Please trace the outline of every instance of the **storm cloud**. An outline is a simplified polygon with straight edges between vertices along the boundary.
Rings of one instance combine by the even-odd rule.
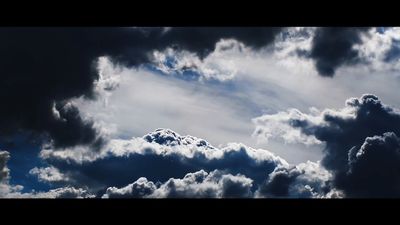
[[[321,112],[310,115],[299,112],[295,114],[276,114],[271,117],[260,117],[256,121],[266,120],[284,115],[297,115],[290,117],[285,117],[280,121],[285,126],[289,126],[305,135],[314,137],[325,144],[324,156],[321,162],[324,167],[333,173],[333,186],[344,191],[346,197],[394,197],[399,196],[399,188],[398,177],[399,169],[398,165],[399,155],[399,140],[397,135],[400,131],[400,110],[383,104],[376,95],[366,94],[359,98],[351,98],[346,101],[346,106],[340,110],[328,109]],[[282,179],[289,184],[292,180],[288,179],[294,176],[285,175]],[[258,128],[262,130],[262,125]]]
[[[312,45],[309,57],[314,60],[315,66],[318,72],[322,76],[330,77],[334,76],[336,69],[341,66],[354,64],[362,61],[357,50],[353,48],[356,44],[361,44],[362,42],[361,35],[367,32],[370,28],[362,27],[354,27],[356,28],[348,27],[343,28],[337,27],[324,27],[316,29],[312,42]]]

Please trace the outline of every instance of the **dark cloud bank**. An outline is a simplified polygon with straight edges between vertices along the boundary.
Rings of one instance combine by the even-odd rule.
[[[333,185],[337,188],[343,190],[347,197],[400,197],[400,148],[398,135],[400,132],[400,112],[399,110],[383,104],[376,96],[368,94],[358,98],[351,98],[346,101],[346,107],[340,111],[332,110],[326,110],[321,114],[323,121],[322,123],[317,123],[304,119],[292,119],[287,122],[295,128],[299,128],[304,134],[315,136],[317,139],[326,143],[325,155],[322,161],[322,165],[334,174]]]
[[[0,100],[4,106],[0,112],[0,136],[3,143],[11,143],[15,135],[27,135],[32,141],[40,142],[45,139],[50,139],[55,147],[63,148],[78,145],[90,145],[97,148],[104,142],[94,127],[93,122],[84,120],[75,106],[68,104],[68,100],[78,97],[95,98],[94,83],[99,78],[96,68],[96,59],[101,56],[109,56],[113,62],[129,66],[136,66],[150,61],[148,55],[151,50],[165,48],[169,46],[190,50],[204,57],[209,52],[213,50],[216,42],[222,38],[235,38],[254,48],[258,48],[267,45],[273,41],[280,28],[173,28],[169,29],[157,28],[145,28],[141,29],[127,28],[0,28],[0,77],[2,81],[0,85]]]

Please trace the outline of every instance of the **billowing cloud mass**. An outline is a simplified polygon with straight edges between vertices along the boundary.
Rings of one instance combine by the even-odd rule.
[[[137,198],[141,197],[154,198],[227,198],[231,197],[238,198],[247,198],[252,197],[253,194],[251,190],[252,186],[252,180],[242,175],[238,175],[224,174],[223,172],[216,170],[209,173],[202,170],[196,172],[187,174],[181,179],[177,179],[171,178],[166,182],[158,186],[152,182],[143,177],[125,187],[119,189],[114,187],[108,188],[103,198]]]
[[[104,140],[94,126],[93,122],[82,118],[77,107],[69,103],[70,99],[83,97],[90,99],[95,98],[94,87],[95,83],[99,78],[96,67],[97,57],[107,56],[115,63],[130,66],[136,66],[149,62],[151,51],[172,46],[187,50],[203,56],[212,51],[216,43],[222,38],[234,38],[252,47],[257,48],[267,45],[273,41],[280,28],[172,28],[168,29],[158,28],[1,28],[0,33],[0,47],[2,51],[0,58],[0,77],[2,81],[0,85],[0,99],[5,106],[0,112],[0,135],[5,143],[13,142],[14,135],[26,135],[39,144],[45,139],[49,140],[57,149],[79,145],[89,145],[98,148],[103,144]]]
[[[260,149],[254,149],[238,143],[231,143],[222,148],[213,147],[207,141],[187,135],[182,136],[168,129],[159,129],[140,138],[134,138],[130,140],[112,140],[101,149],[99,153],[94,153],[86,148],[59,150],[46,149],[41,151],[41,158],[61,172],[71,183],[88,185],[95,190],[112,186],[121,187],[142,177],[154,182],[165,182],[172,178],[181,178],[187,174],[203,170],[207,172],[219,170],[236,175],[241,174],[257,182],[261,182],[278,166],[289,166],[286,161],[266,150]],[[37,169],[34,171],[46,171],[46,169]]]
[[[362,43],[361,35],[367,32],[370,29],[365,27],[357,28],[348,27],[344,28],[334,27],[323,27],[316,30],[313,38],[311,51],[309,56],[315,61],[315,66],[318,72],[322,76],[326,76],[330,77],[334,75],[337,68],[343,65],[355,64],[361,61],[358,51],[354,49],[355,45]]]
[[[400,111],[382,103],[376,95],[366,94],[359,98],[351,98],[346,101],[346,106],[339,110],[327,109],[323,111],[318,115],[309,115],[301,113],[296,114],[301,116],[283,117],[280,121],[285,126],[289,126],[305,135],[314,137],[326,145],[322,164],[325,168],[334,173],[333,185],[342,190],[349,197],[391,197],[399,195],[398,177],[398,154],[399,148],[397,135],[400,131]],[[254,121],[268,120],[272,118],[286,116],[291,114],[283,113],[279,113],[268,117],[260,117]],[[262,129],[261,125],[258,129]]]
[[[308,162],[300,164],[290,168],[278,167],[270,174],[268,180],[261,186],[256,194],[260,197],[277,197],[284,198],[282,197],[305,198],[338,198],[343,197],[343,193],[333,188],[331,184],[332,174],[320,166],[320,164],[308,161]]]
[[[361,147],[354,147],[349,151],[348,170],[346,173],[340,173],[336,180],[337,186],[345,190],[348,196],[361,197],[400,197],[400,140],[396,134],[392,132],[388,132],[381,135],[366,138]]]
[[[375,92],[386,102],[396,106],[400,103],[393,93],[399,83],[397,73],[400,67],[400,34],[398,28],[371,29],[366,27],[306,28],[251,27],[101,28],[0,28],[0,99],[4,106],[0,111],[0,148],[7,151],[0,151],[0,197],[5,198],[293,198],[400,197],[400,109],[384,104],[376,95],[363,93]],[[347,100],[343,108],[339,105],[346,97],[361,96]]]
[[[57,182],[68,181],[68,177],[65,177],[57,168],[53,167],[49,167],[41,168],[35,167],[29,171],[29,174],[32,175],[37,176],[38,180],[42,182]]]
[[[231,143],[221,149],[212,146],[204,140],[187,135],[183,136],[168,129],[158,129],[140,138],[134,138],[130,140],[112,140],[97,154],[93,155],[93,152],[86,149],[80,149],[56,151],[49,149],[42,150],[41,157],[52,166],[48,168],[36,168],[30,171],[45,182],[59,184],[60,179],[52,179],[64,177],[65,184],[87,189],[92,193],[96,193],[96,197],[111,198],[161,198],[165,197],[186,198],[204,197],[209,198],[242,197],[248,198],[253,197],[329,198],[342,196],[340,192],[331,186],[332,174],[323,168],[317,163],[309,162],[293,166],[289,165],[286,161],[266,150],[250,148],[242,144]],[[48,174],[57,174],[52,176]]]

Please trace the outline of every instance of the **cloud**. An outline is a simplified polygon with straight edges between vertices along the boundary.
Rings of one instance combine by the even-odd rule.
[[[89,193],[88,191],[81,188],[68,187],[65,187],[61,188],[53,189],[47,192],[42,192],[34,193],[29,196],[29,198],[57,198],[62,199],[75,198],[93,198],[96,196],[94,195]]]
[[[258,197],[297,198],[339,198],[344,196],[339,190],[333,188],[331,184],[332,174],[328,171],[321,167],[319,163],[307,161],[306,163],[302,163],[292,167],[277,167],[269,176],[265,183],[258,189],[256,194]]]
[[[349,152],[348,161],[348,170],[344,173],[337,174],[336,185],[345,191],[347,196],[356,197],[383,198],[387,198],[400,197],[400,140],[396,134],[392,132],[388,132],[381,135],[366,138],[364,143],[359,148],[357,147],[352,148]]]
[[[154,50],[161,50],[173,45],[203,56],[222,38],[233,38],[243,42],[251,47],[258,48],[272,43],[276,34],[282,29],[278,28],[171,28],[166,30],[161,28],[24,28],[0,28],[0,46],[3,52],[0,56],[0,77],[2,81],[0,87],[0,99],[6,107],[0,112],[0,136],[4,139],[12,139],[16,135],[28,135],[36,144],[49,141],[57,148],[64,148],[79,145],[88,145],[97,148],[105,142],[91,120],[84,120],[77,108],[68,102],[72,99],[81,97],[92,99],[96,97],[94,85],[100,79],[96,66],[97,58],[104,56],[109,57],[114,63],[131,67],[150,62],[149,54]],[[116,87],[112,85],[103,88],[111,89]]]
[[[366,33],[370,28],[355,28],[323,27],[316,30],[313,38],[311,51],[309,57],[315,61],[315,66],[318,72],[322,76],[326,76],[331,77],[335,74],[335,70],[339,67],[343,65],[349,65],[357,63],[361,61],[358,51],[353,48],[356,44],[362,43],[361,35]]]
[[[258,197],[277,198],[283,197],[298,198],[324,198],[343,197],[342,193],[331,185],[332,181],[332,174],[326,170],[320,167],[319,163],[307,162],[292,167],[284,160],[263,149],[253,149],[242,144],[232,143],[223,148],[216,148],[212,146],[205,140],[188,135],[182,136],[168,129],[158,129],[140,138],[134,138],[130,140],[112,140],[98,152],[94,152],[87,148],[82,148],[70,150],[61,150],[43,149],[40,156],[50,166],[42,168],[33,168],[29,173],[38,177],[39,181],[62,187],[44,191],[38,191],[23,192],[24,187],[20,185],[11,185],[7,182],[0,184],[0,196],[4,198],[92,198],[96,197],[111,198],[248,198]]]
[[[398,188],[396,177],[397,165],[398,139],[396,135],[400,132],[400,110],[383,104],[376,95],[366,94],[359,98],[351,98],[347,100],[344,108],[338,110],[330,109],[323,110],[319,115],[308,115],[287,117],[288,113],[277,114],[273,116],[278,117],[285,115],[280,122],[291,127],[305,135],[314,137],[325,144],[324,156],[321,162],[324,167],[333,173],[333,186],[343,190],[348,197],[370,197],[397,196]]]
[[[32,175],[37,176],[38,180],[42,182],[55,182],[68,181],[68,177],[61,173],[60,172],[57,168],[53,167],[49,167],[41,168],[35,167],[29,171],[29,174]]]
[[[196,172],[187,174],[181,179],[176,179],[172,178],[164,183],[157,186],[152,182],[143,177],[125,187],[119,189],[114,187],[108,188],[103,198],[136,198],[140,197],[155,198],[223,198],[236,197],[247,198],[252,197],[252,180],[241,175],[237,175],[225,174],[217,170],[208,173],[202,170]]]
[[[247,47],[243,44],[233,39],[222,39],[216,43],[214,50],[204,58],[201,58],[194,53],[186,51],[179,51],[175,49],[169,48],[163,51],[154,51],[153,56],[156,69],[164,73],[164,74],[173,75],[179,78],[198,80],[202,82],[207,81],[214,81],[214,80],[222,82],[230,81],[235,78],[238,69],[231,58],[237,54],[248,55],[252,54],[251,48]]]
[[[65,187],[50,190],[46,192],[22,192],[24,186],[16,185],[17,186],[9,185],[0,185],[0,198],[19,199],[17,198],[28,199],[36,198],[43,199],[52,199],[59,198],[57,199],[84,198],[93,198],[96,196],[88,192],[88,191],[81,188]]]
[[[256,182],[260,182],[279,165],[289,165],[286,161],[266,150],[254,149],[238,143],[231,143],[222,148],[213,147],[207,141],[188,135],[182,136],[168,129],[158,129],[140,138],[133,138],[129,140],[112,140],[98,152],[94,153],[86,148],[61,150],[45,149],[40,154],[42,159],[68,177],[74,185],[86,185],[96,190],[111,186],[122,186],[141,177],[157,182],[165,182],[172,177],[182,177],[188,173],[204,170],[208,172],[215,170],[221,170],[228,173],[245,175]]]
[[[296,109],[290,109],[286,112],[279,112],[276,114],[269,115],[265,115],[255,118],[251,121],[257,126],[252,136],[258,137],[259,141],[269,142],[267,141],[272,138],[279,139],[283,139],[287,143],[304,143],[305,145],[320,144],[321,142],[313,136],[303,134],[300,129],[293,129],[290,123],[294,120],[299,121],[305,120],[312,121],[317,124],[321,119],[317,116],[305,114]],[[316,114],[315,109],[312,109]]]
[[[282,28],[276,27],[255,27],[251,28],[247,27],[200,27],[196,28],[172,28],[165,32],[162,42],[167,43],[170,45],[176,45],[180,48],[197,53],[202,58],[203,58],[213,51],[216,43],[222,39],[235,39],[254,49],[258,49],[266,46],[274,41],[276,35],[282,31]]]
[[[7,167],[7,162],[9,158],[9,152],[5,151],[0,151],[0,183],[7,179],[9,175],[9,169]]]

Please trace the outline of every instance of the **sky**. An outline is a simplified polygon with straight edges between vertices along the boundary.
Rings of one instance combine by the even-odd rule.
[[[0,112],[0,198],[290,198],[400,198],[400,129],[400,100],[397,95],[400,84],[400,29],[395,27],[251,27],[89,28],[21,28],[0,28],[0,47],[5,50],[0,55],[0,98],[5,106]]]

